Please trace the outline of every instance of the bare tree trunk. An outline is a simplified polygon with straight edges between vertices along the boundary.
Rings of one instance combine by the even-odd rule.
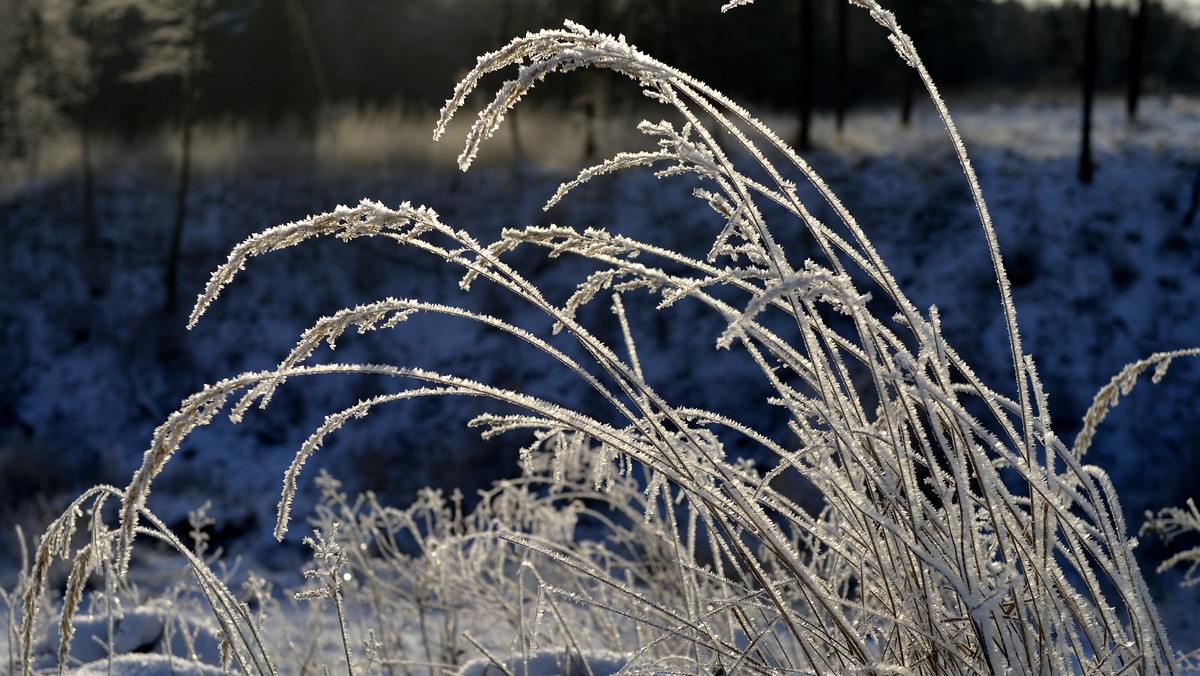
[[[202,60],[201,0],[192,0],[190,20],[191,30],[189,37],[187,64],[182,79],[181,154],[176,197],[175,213],[170,238],[164,284],[164,311],[167,316],[173,315],[177,303],[180,262],[187,211],[187,199],[190,188],[190,170],[194,130],[196,122],[199,88],[198,77]]]
[[[1138,0],[1131,24],[1131,35],[1128,65],[1126,108],[1127,116],[1127,124],[1132,125],[1136,122],[1138,105],[1141,93],[1143,62],[1149,14],[1148,9],[1149,0]]]
[[[33,72],[35,95],[46,102],[52,100],[46,63],[45,28],[41,6],[31,4],[29,15],[29,26],[23,55],[29,60],[28,66]],[[24,129],[18,130],[22,137],[22,148],[30,181],[37,181],[40,177],[42,144],[47,134],[45,120],[28,120],[28,111],[22,111],[20,123]]]
[[[81,197],[81,206],[84,229],[83,245],[86,253],[84,257],[84,275],[90,294],[94,297],[100,297],[104,291],[110,262],[107,255],[101,256],[99,230],[95,210],[95,170],[93,152],[93,133],[91,120],[93,105],[93,99],[89,97],[84,103],[80,121],[80,155],[82,192]]]
[[[306,64],[311,76],[311,85],[318,108],[322,108],[330,104],[332,97],[317,46],[307,14],[298,0],[285,0],[285,13],[291,35],[299,44],[299,51]]]
[[[95,14],[95,9],[85,0],[75,0],[70,7],[69,24],[83,42],[84,49],[79,73],[78,110],[78,126],[80,145],[81,207],[84,230],[83,244],[89,252],[89,283],[94,293],[99,294],[100,270],[95,269],[98,262],[93,252],[99,242],[99,229],[95,212],[95,171],[93,150],[94,132],[94,117],[99,96],[99,89],[106,44],[110,35],[107,19]]]
[[[1085,33],[1085,49],[1083,69],[1083,111],[1081,147],[1078,178],[1083,183],[1089,183],[1093,180],[1094,168],[1091,144],[1092,118],[1098,50],[1097,41],[1097,0],[1088,0]]]
[[[164,309],[168,315],[173,314],[177,301],[178,280],[183,236],[187,213],[187,198],[190,187],[190,170],[194,124],[194,112],[186,111],[182,120],[181,139],[181,155],[177,186],[175,210],[170,239],[164,285],[165,292]]]
[[[585,83],[586,90],[583,96],[584,134],[583,161],[589,164],[594,163],[599,154],[598,129],[601,103],[604,96],[603,83],[598,73],[589,73]],[[598,0],[590,0],[588,7],[589,26],[595,30],[600,24],[602,2]]]
[[[86,51],[79,120],[82,215],[84,226],[84,245],[90,253],[98,243],[99,235],[95,212],[95,173],[93,153],[93,115],[98,95],[97,90],[101,67],[101,56],[99,43],[98,27],[90,17],[83,17],[83,34],[86,41]]]
[[[835,101],[835,120],[836,132],[841,135],[844,129],[848,92],[848,35],[849,3],[845,2],[837,2],[836,27],[837,51],[837,63]]]
[[[901,125],[908,128],[911,124],[913,108],[915,103],[915,90],[919,83],[919,77],[913,69],[909,68],[905,73],[902,96],[901,109]],[[908,33],[919,46],[922,41],[921,31],[922,25],[922,0],[912,0],[911,6],[913,10],[907,20]]]
[[[91,118],[92,105],[91,101],[84,101],[80,122],[80,155],[82,192],[81,196],[82,204],[82,214],[84,225],[84,244],[89,250],[97,245],[99,239],[98,230],[95,214],[94,161],[93,156]]]
[[[332,97],[308,16],[299,0],[284,0],[283,8],[289,36],[289,51],[292,62],[296,67],[305,95],[305,104],[301,112],[301,122],[304,135],[304,157],[310,169],[315,167],[317,160],[317,141],[323,117],[331,103]]]
[[[526,155],[522,138],[520,134],[519,117],[519,111],[524,108],[520,106],[515,106],[508,111],[508,127],[513,156],[512,165],[514,176],[519,179],[525,175],[527,167]],[[503,0],[500,4],[500,16],[497,22],[498,32],[497,44],[502,44],[514,32],[515,16],[513,5],[513,0]]]
[[[813,112],[812,92],[814,79],[815,57],[813,4],[812,0],[800,0],[799,33],[799,81],[798,85],[799,125],[796,144],[798,150],[808,150],[811,146],[811,123]]]

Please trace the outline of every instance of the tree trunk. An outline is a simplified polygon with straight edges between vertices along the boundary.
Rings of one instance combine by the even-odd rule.
[[[589,77],[585,78],[582,108],[584,119],[584,133],[583,162],[591,164],[595,162],[599,155],[598,128],[599,124],[600,110],[605,93],[602,79],[598,73],[587,73]],[[595,30],[600,28],[603,3],[599,0],[589,0],[587,14],[589,27]]]
[[[192,0],[190,22],[189,42],[187,48],[187,62],[182,79],[182,108],[180,117],[181,135],[181,153],[177,187],[175,213],[170,238],[164,284],[164,312],[169,317],[173,315],[176,308],[182,243],[187,213],[187,198],[190,187],[190,166],[192,159],[192,146],[199,96],[198,77],[202,62],[202,44],[201,13],[202,9],[200,0]]]
[[[95,213],[95,172],[93,146],[94,136],[94,116],[99,98],[99,90],[108,35],[106,19],[96,14],[96,10],[83,0],[76,0],[70,7],[69,25],[83,43],[84,49],[79,73],[78,110],[78,126],[80,146],[81,202],[82,219],[84,227],[83,245],[88,253],[89,266],[88,277],[92,293],[99,295],[101,272],[95,251],[99,243],[99,229]]]
[[[303,86],[306,101],[301,117],[307,145],[307,159],[310,165],[316,162],[316,145],[323,114],[327,111],[332,101],[332,97],[308,16],[299,0],[284,0],[284,11],[289,37],[289,52],[299,80]]]
[[[848,36],[849,2],[838,2],[836,18],[837,62],[835,93],[835,121],[836,131],[840,136],[844,129],[848,92]]]
[[[98,227],[95,215],[94,163],[92,145],[91,113],[92,105],[90,100],[84,102],[80,122],[80,156],[82,187],[82,216],[84,224],[84,245],[89,250],[96,246],[99,240]]]
[[[1128,125],[1133,125],[1136,121],[1138,104],[1141,93],[1143,62],[1149,14],[1148,9],[1148,0],[1138,0],[1134,14],[1132,18],[1130,48],[1128,66],[1126,108]]]
[[[519,117],[523,106],[514,106],[507,114],[508,119],[506,125],[508,129],[513,153],[512,164],[514,177],[519,179],[525,176],[527,167],[527,161],[523,141],[520,134]],[[497,44],[503,44],[514,31],[515,19],[515,12],[513,6],[513,0],[503,0],[500,5],[500,15],[497,23],[498,31]]]
[[[38,102],[48,102],[53,100],[50,89],[45,40],[45,25],[42,14],[42,9],[39,4],[30,10],[28,35],[24,55],[30,60],[28,66],[32,73],[34,95]],[[47,133],[46,127],[47,121],[42,119],[32,120],[28,109],[22,109],[20,115],[20,125],[24,128],[17,131],[22,135],[22,148],[28,171],[28,180],[35,183],[40,177],[42,144]]]
[[[165,292],[164,309],[167,315],[172,315],[176,305],[182,242],[187,212],[187,198],[190,187],[190,169],[194,123],[194,113],[185,112],[181,131],[181,155],[177,187],[175,211],[170,239],[164,285]]]
[[[95,173],[93,153],[93,115],[98,97],[98,91],[102,60],[99,29],[94,18],[81,13],[73,17],[86,46],[82,74],[79,117],[82,217],[84,225],[84,245],[89,252],[89,259],[94,259],[93,250],[98,245],[99,236],[95,213]],[[80,5],[75,5],[75,11],[80,13]],[[96,291],[95,280],[90,283]]]
[[[1083,111],[1081,147],[1078,178],[1083,183],[1089,183],[1093,180],[1094,168],[1091,144],[1092,118],[1098,50],[1097,43],[1097,0],[1088,0],[1085,33],[1085,50],[1083,68]]]
[[[901,105],[901,125],[908,128],[911,124],[915,98],[915,91],[919,84],[919,77],[915,70],[908,68],[905,74],[904,80]],[[921,45],[922,11],[922,5],[921,0],[911,0],[911,15],[906,19],[908,26],[908,33],[917,45]]]
[[[100,244],[99,229],[95,212],[95,173],[92,142],[93,137],[91,120],[92,98],[84,102],[80,122],[80,155],[82,192],[81,197],[82,220],[84,225],[83,244],[86,253],[84,273],[90,293],[93,297],[99,297],[103,294],[108,265],[107,257],[100,255],[99,248]]]
[[[815,60],[813,0],[800,0],[799,41],[799,83],[798,87],[799,123],[796,145],[798,150],[808,150],[811,146],[811,123],[813,111],[812,95],[814,76]]]

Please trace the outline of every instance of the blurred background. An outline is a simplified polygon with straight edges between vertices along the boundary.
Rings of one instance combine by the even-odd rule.
[[[529,30],[560,27],[564,18],[620,35],[651,55],[706,81],[752,109],[797,146],[847,200],[919,304],[942,306],[947,331],[990,380],[1009,377],[991,279],[971,200],[926,95],[867,13],[835,0],[764,0],[722,15],[715,0],[0,0],[0,524],[25,523],[29,533],[72,493],[99,480],[124,485],[157,425],[193,390],[243,370],[271,367],[319,315],[387,295],[445,300],[497,313],[503,300],[485,291],[460,300],[455,275],[424,259],[374,245],[316,245],[258,261],[191,334],[182,329],[192,299],[232,246],[256,231],[366,198],[430,204],[449,223],[488,241],[506,226],[545,222],[622,228],[694,249],[696,224],[713,216],[679,184],[671,200],[654,178],[597,180],[567,205],[545,215],[540,203],[576,169],[620,150],[644,147],[636,121],[657,115],[635,86],[599,71],[570,73],[541,83],[466,175],[453,167],[471,111],[436,145],[430,139],[437,111],[478,56]],[[996,214],[1030,344],[1051,392],[1055,427],[1071,440],[1093,393],[1129,360],[1200,342],[1200,226],[1200,0],[884,0],[913,38],[967,137]],[[215,425],[190,439],[156,490],[157,510],[178,521],[211,495],[222,534],[266,536],[281,474],[295,449],[327,414],[368,395],[376,385],[351,379],[290,389],[240,427]],[[349,489],[372,488],[401,503],[426,483],[472,491],[515,469],[513,443],[484,445],[462,422],[482,410],[477,402],[451,413],[434,402],[418,402],[348,428],[314,464],[334,463]],[[1180,503],[1200,490],[1194,368],[1181,367],[1175,382],[1129,408],[1097,455],[1133,492],[1125,505],[1135,525],[1142,510]],[[441,366],[495,383],[566,396],[540,362],[523,362],[495,335],[467,339],[455,326],[415,323],[404,339],[372,336],[339,346],[339,358]],[[688,316],[679,321],[650,318],[647,347],[671,355],[657,361],[664,392],[744,418],[737,406],[760,395],[710,353],[719,325],[698,331]],[[764,429],[783,430],[780,419],[748,420]]]
[[[181,126],[223,127],[233,136],[287,135],[313,143],[360,123],[395,117],[427,118],[448,96],[455,81],[482,54],[529,30],[560,26],[565,17],[606,32],[623,34],[643,50],[694,75],[756,109],[801,116],[874,107],[893,107],[906,121],[922,98],[914,80],[866,13],[832,0],[764,1],[721,15],[718,0],[350,0],[334,3],[305,0],[0,0],[0,155],[5,189],[70,169],[70,164],[113,162],[132,145]],[[1078,96],[1086,74],[1101,92],[1133,97],[1200,92],[1200,3],[1196,0],[890,0],[884,3],[915,39],[938,86],[956,100]],[[536,107],[585,119],[638,103],[635,88],[593,82],[603,78],[571,77],[549,82]],[[1095,49],[1088,49],[1089,4],[1095,6]],[[92,144],[92,157],[79,159],[78,144]]]

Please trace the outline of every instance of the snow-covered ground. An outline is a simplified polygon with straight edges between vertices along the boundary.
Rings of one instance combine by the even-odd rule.
[[[153,430],[185,395],[219,378],[277,363],[312,320],[341,307],[388,296],[417,296],[496,310],[502,300],[481,289],[461,298],[453,278],[428,259],[371,243],[316,243],[257,261],[190,334],[183,331],[183,311],[164,313],[160,280],[173,199],[171,182],[161,174],[132,170],[101,175],[96,199],[101,241],[93,250],[84,249],[76,183],[65,180],[24,187],[0,202],[4,262],[0,275],[0,490],[7,519],[32,527],[48,512],[39,493],[54,499],[101,480],[122,485],[139,461]],[[954,108],[990,205],[1012,280],[1025,347],[1037,360],[1059,434],[1071,441],[1094,392],[1125,364],[1157,351],[1200,345],[1200,214],[1185,226],[1200,180],[1200,100],[1146,100],[1138,124],[1127,128],[1118,102],[1103,102],[1096,123],[1097,175],[1091,186],[1077,182],[1078,112],[1074,105],[1036,104]],[[388,169],[238,171],[202,176],[193,192],[180,286],[189,299],[234,244],[257,230],[370,197],[392,205],[408,199],[436,208],[444,221],[489,241],[503,226],[538,222],[607,227],[692,251],[719,226],[685,181],[631,173],[590,184],[565,205],[545,215],[539,206],[564,176],[531,170],[517,176],[503,166],[467,174],[400,166]],[[1001,313],[977,215],[939,122],[927,114],[906,130],[888,112],[852,114],[841,139],[820,119],[810,160],[857,217],[918,306],[938,305],[947,336],[989,383],[1011,381]],[[294,383],[264,412],[253,412],[240,427],[221,422],[194,435],[160,480],[150,505],[168,521],[180,525],[188,511],[211,497],[219,541],[269,569],[294,565],[298,544],[277,545],[270,535],[281,475],[296,448],[327,414],[373,392],[370,380],[351,378],[321,383]],[[467,494],[515,471],[517,439],[483,442],[461,423],[482,410],[476,402],[420,402],[388,409],[339,432],[310,468],[327,467],[352,489],[372,489],[399,505],[426,484],[462,487]],[[1131,529],[1136,529],[1144,511],[1178,504],[1200,492],[1200,414],[1197,365],[1180,362],[1160,385],[1141,384],[1102,427],[1088,459],[1111,472]],[[765,429],[778,422],[744,403],[758,393],[713,346],[720,325],[681,306],[646,324],[641,344],[649,378],[667,397],[730,412]],[[438,367],[571,400],[540,362],[523,360],[501,336],[464,331],[464,325],[422,320],[400,332],[344,340],[338,357]],[[1144,559],[1179,647],[1200,646],[1200,597],[1149,571],[1167,550],[1146,540]],[[10,586],[17,561],[11,528],[0,534],[0,584]],[[801,259],[805,244],[787,235],[790,223],[775,222],[776,234]]]

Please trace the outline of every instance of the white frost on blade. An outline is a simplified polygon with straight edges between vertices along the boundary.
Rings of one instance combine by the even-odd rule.
[[[736,8],[753,4],[754,0],[730,0],[721,6],[721,12],[726,12]]]

